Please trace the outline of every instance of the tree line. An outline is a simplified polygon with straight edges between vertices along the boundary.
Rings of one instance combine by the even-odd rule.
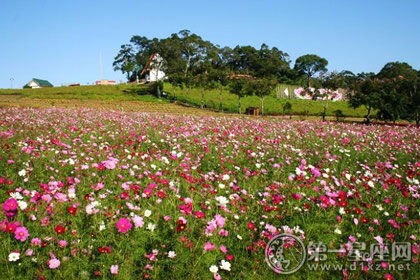
[[[328,60],[313,54],[309,54],[298,57],[292,68],[290,56],[276,47],[270,47],[263,43],[259,49],[251,46],[222,47],[204,39],[188,30],[182,30],[162,39],[154,38],[150,39],[144,36],[132,36],[129,43],[122,45],[114,60],[113,65],[115,71],[120,71],[127,76],[128,81],[135,81],[139,76],[153,54],[157,53],[164,59],[156,67],[165,72],[169,82],[185,89],[188,96],[188,89],[192,87],[202,87],[202,106],[204,106],[205,89],[220,89],[220,103],[222,103],[221,95],[222,89],[228,87],[232,93],[238,95],[238,112],[241,112],[241,98],[247,95],[256,95],[260,98],[262,112],[264,105],[264,97],[270,94],[276,83],[282,83],[298,85],[308,88],[322,88],[335,89],[340,88],[346,91],[349,102],[352,107],[366,106],[368,113],[365,120],[369,122],[374,111],[377,118],[393,121],[403,119],[419,121],[419,94],[417,90],[419,81],[420,71],[414,69],[406,63],[394,62],[387,63],[379,73],[363,73],[355,74],[348,70],[327,72]],[[161,90],[157,82],[157,93],[160,98]]]

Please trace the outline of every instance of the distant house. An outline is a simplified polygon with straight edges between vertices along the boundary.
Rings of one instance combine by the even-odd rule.
[[[145,75],[145,81],[148,82],[154,82],[164,80],[166,76],[165,72],[162,71],[163,66],[164,62],[163,58],[157,53],[153,53],[150,57],[148,62],[144,68],[143,69],[140,75],[141,76]]]
[[[101,81],[96,81],[95,84],[98,85],[115,85],[116,83],[115,81],[111,80],[99,80]]]
[[[34,78],[26,84],[23,88],[38,88],[53,87],[53,86],[49,81],[45,80],[43,80]]]

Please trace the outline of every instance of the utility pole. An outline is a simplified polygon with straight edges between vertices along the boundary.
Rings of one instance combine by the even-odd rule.
[[[14,78],[12,78],[14,77],[10,78],[11,84],[11,89],[13,89],[13,84]]]

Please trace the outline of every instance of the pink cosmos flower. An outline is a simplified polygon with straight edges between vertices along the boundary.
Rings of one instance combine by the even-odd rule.
[[[64,240],[60,240],[59,243],[58,243],[61,248],[65,248],[67,246],[67,242]]]
[[[31,249],[27,249],[25,253],[26,256],[33,256],[34,254],[33,250]]]
[[[48,262],[48,267],[51,269],[55,269],[59,267],[60,265],[60,261],[56,258],[51,258]]]
[[[23,242],[28,238],[29,234],[27,229],[25,228],[27,227],[17,227],[15,231],[15,239],[19,240]]]
[[[42,195],[41,198],[41,199],[47,203],[48,204],[51,202],[52,198],[49,194],[44,194],[46,195]]]
[[[34,238],[31,240],[31,244],[35,245],[36,246],[41,244],[41,240],[38,238]]]
[[[215,250],[215,246],[214,244],[210,242],[206,242],[204,246],[204,250],[207,251],[211,251]]]
[[[132,219],[133,222],[135,227],[137,228],[142,227],[143,227],[144,223],[143,218],[139,216],[135,215]]]
[[[224,245],[220,245],[222,246],[219,246],[220,251],[226,254],[227,253],[227,249]]]
[[[130,219],[124,218],[120,218],[116,225],[118,229],[118,233],[119,232],[125,233],[132,228],[132,223],[131,225]]]
[[[224,219],[221,215],[217,214],[214,218],[217,225],[218,226],[221,228],[224,226],[225,222],[225,217]]]
[[[118,274],[119,266],[117,265],[111,265],[110,270],[111,274],[115,275]]]
[[[116,160],[109,160],[105,162],[104,163],[105,168],[110,169],[110,170],[115,169],[116,165]]]

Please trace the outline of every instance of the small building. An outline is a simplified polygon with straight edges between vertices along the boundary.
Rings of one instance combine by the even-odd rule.
[[[45,80],[43,80],[34,78],[26,84],[23,88],[38,88],[53,87],[53,86],[49,81]]]
[[[98,80],[100,81],[96,81],[95,84],[98,85],[114,85],[117,83],[113,80]]]
[[[155,53],[150,56],[149,60],[144,68],[140,74],[141,78],[144,74],[145,81],[148,82],[154,82],[163,80],[167,77],[165,73],[162,69],[164,64],[164,60],[163,59],[158,53]]]
[[[257,116],[259,115],[259,108],[257,107],[248,107],[247,109],[246,107],[246,112],[244,112],[248,115],[252,115]]]

